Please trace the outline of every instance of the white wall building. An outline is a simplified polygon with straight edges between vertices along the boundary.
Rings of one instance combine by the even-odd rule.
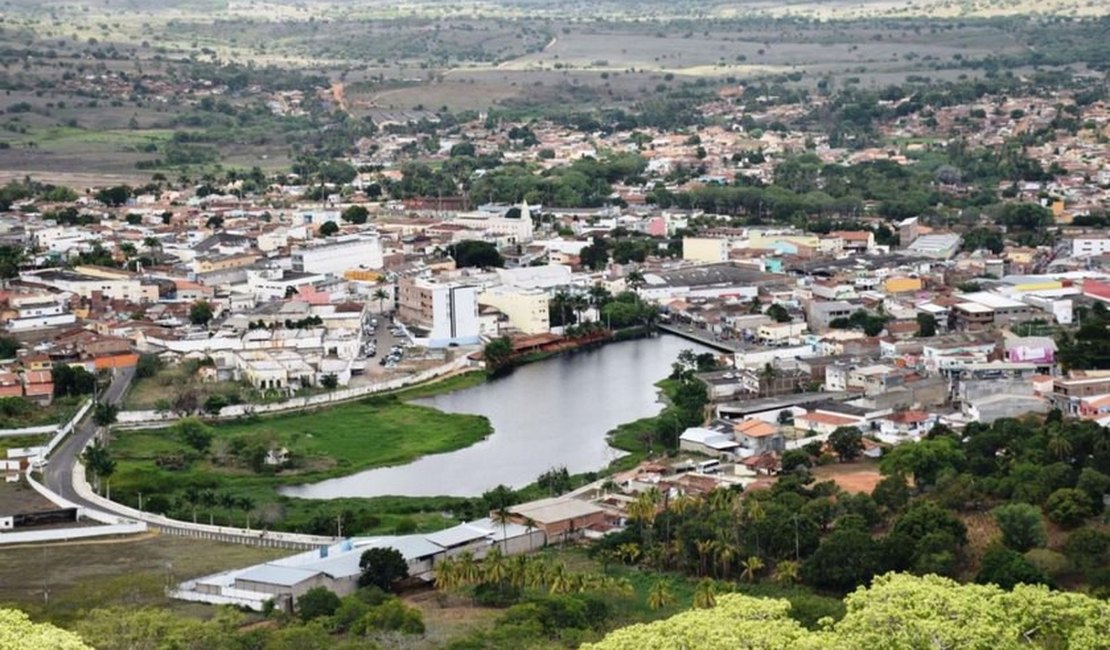
[[[358,269],[380,269],[383,265],[382,247],[379,236],[375,233],[365,233],[354,235],[308,243],[292,250],[292,262],[293,270],[300,273],[311,273],[340,275],[347,270]]]

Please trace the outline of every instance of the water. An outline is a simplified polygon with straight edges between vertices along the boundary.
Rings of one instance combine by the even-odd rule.
[[[485,415],[495,430],[487,439],[465,449],[424,457],[405,465],[364,471],[350,476],[281,490],[285,495],[317,499],[395,495],[418,496],[476,496],[500,483],[516,488],[532,483],[540,474],[552,468],[564,466],[572,473],[600,470],[623,454],[606,443],[606,433],[620,424],[657,414],[661,408],[655,382],[667,376],[680,350],[687,348],[703,353],[707,348],[672,335],[663,335],[656,338],[628,341],[565,355],[518,368],[509,375],[478,386],[417,401],[443,411]]]

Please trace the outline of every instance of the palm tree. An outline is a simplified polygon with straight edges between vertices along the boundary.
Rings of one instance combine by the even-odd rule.
[[[1058,428],[1050,434],[1047,446],[1049,452],[1053,454],[1058,460],[1062,460],[1070,455],[1072,451],[1072,445],[1062,428]]]
[[[731,546],[722,542],[717,542],[716,558],[721,570],[721,577],[728,578],[731,570],[731,562],[735,559],[737,551]]]
[[[530,554],[534,549],[533,544],[533,538],[532,534],[537,528],[536,521],[530,517],[525,516],[524,520],[524,524],[527,530],[528,537],[529,543],[529,550]]]
[[[666,580],[660,579],[655,582],[648,593],[648,601],[649,607],[653,610],[661,609],[675,603],[675,598]]]
[[[525,583],[528,588],[536,590],[542,590],[547,586],[549,577],[548,565],[544,562],[533,562],[529,564],[525,577]]]
[[[472,553],[466,552],[459,556],[459,582],[460,586],[467,586],[478,582],[480,573],[480,569],[475,560]]]
[[[777,583],[786,585],[795,583],[799,576],[799,562],[791,560],[784,560],[777,563],[774,579]]]
[[[715,607],[716,603],[716,587],[712,580],[705,579],[698,583],[694,593],[694,606],[697,608],[706,609]]]
[[[508,580],[514,587],[523,588],[526,584],[529,568],[529,557],[524,555],[516,555],[511,558],[508,563]]]
[[[390,293],[380,286],[372,294],[372,298],[378,301],[379,309],[379,313],[384,313],[384,301],[391,298]]]
[[[706,575],[708,572],[708,564],[707,559],[714,549],[714,540],[696,540],[695,545],[699,558],[699,575]]]
[[[208,509],[208,512],[210,521],[209,525],[214,525],[214,515],[212,509],[217,503],[218,501],[216,494],[210,490],[203,490],[199,496],[199,501],[202,506]]]
[[[634,291],[645,286],[646,282],[644,275],[639,269],[630,271],[626,277],[626,284]]]
[[[549,592],[555,594],[566,593],[570,591],[571,584],[566,571],[565,565],[561,564],[557,564],[549,571]]]
[[[237,499],[237,507],[245,512],[246,525],[246,529],[250,531],[250,523],[251,513],[255,507],[255,503],[250,497],[242,496]]]
[[[1106,454],[1110,453],[1110,427],[1101,427],[1094,434],[1093,450],[1097,453],[1102,454]]]
[[[765,566],[764,561],[758,556],[753,555],[741,562],[743,569],[741,577],[748,582],[755,582],[758,574]]]
[[[639,545],[630,542],[621,544],[617,548],[617,553],[625,563],[630,565],[635,563],[641,554],[641,549]]]
[[[160,241],[156,238],[152,236],[148,236],[144,238],[142,243],[144,248],[150,251],[157,249],[161,249],[162,245]]]
[[[238,506],[238,500],[233,494],[226,492],[219,496],[219,504],[228,511],[228,525],[233,526],[232,517],[232,511]]]
[[[504,556],[499,547],[493,547],[487,555],[482,564],[483,570],[483,578],[485,582],[500,583],[504,581],[508,574],[508,568],[506,564]]]
[[[502,549],[507,550],[507,526],[511,519],[511,514],[507,507],[503,505],[493,512],[491,517],[493,522],[501,526],[502,530]]]
[[[183,497],[184,502],[192,508],[192,520],[194,524],[197,523],[197,506],[200,499],[200,491],[194,486],[189,486],[184,490]]]
[[[436,565],[435,570],[435,587],[440,590],[445,591],[450,591],[457,587],[459,583],[459,565],[457,561],[451,558],[445,558]]]

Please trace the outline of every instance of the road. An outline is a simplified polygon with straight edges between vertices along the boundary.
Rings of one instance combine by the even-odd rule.
[[[73,488],[72,476],[74,467],[81,452],[98,430],[91,412],[58,447],[50,458],[45,470],[44,476],[46,487],[55,493],[78,505],[97,510],[103,510],[103,507],[87,501],[78,495]],[[117,370],[111,383],[100,399],[112,404],[118,404],[132,381],[135,373],[134,366]]]

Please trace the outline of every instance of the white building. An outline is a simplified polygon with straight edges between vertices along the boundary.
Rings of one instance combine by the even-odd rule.
[[[383,265],[383,259],[381,243],[377,233],[364,233],[307,243],[294,249],[292,253],[292,262],[293,270],[299,273],[314,273],[340,275],[347,270],[358,269],[380,269]]]
[[[530,243],[533,238],[533,227],[529,206],[525,202],[521,208],[519,217],[513,218],[501,216],[482,211],[475,212],[459,213],[450,223],[464,226],[490,234],[501,243],[508,245]]]
[[[398,284],[398,315],[402,321],[411,326],[418,342],[429,347],[476,344],[480,341],[481,326],[478,307],[478,294],[481,287],[455,282],[443,282],[422,278],[404,278]]]
[[[10,299],[10,306],[17,313],[7,321],[7,327],[9,331],[17,332],[39,328],[73,324],[76,320],[75,315],[69,312],[64,298],[45,294],[35,294],[37,295],[19,296]]]
[[[1099,255],[1110,251],[1110,237],[1099,236],[1101,237],[1077,237],[1072,240],[1072,257],[1087,257]]]

